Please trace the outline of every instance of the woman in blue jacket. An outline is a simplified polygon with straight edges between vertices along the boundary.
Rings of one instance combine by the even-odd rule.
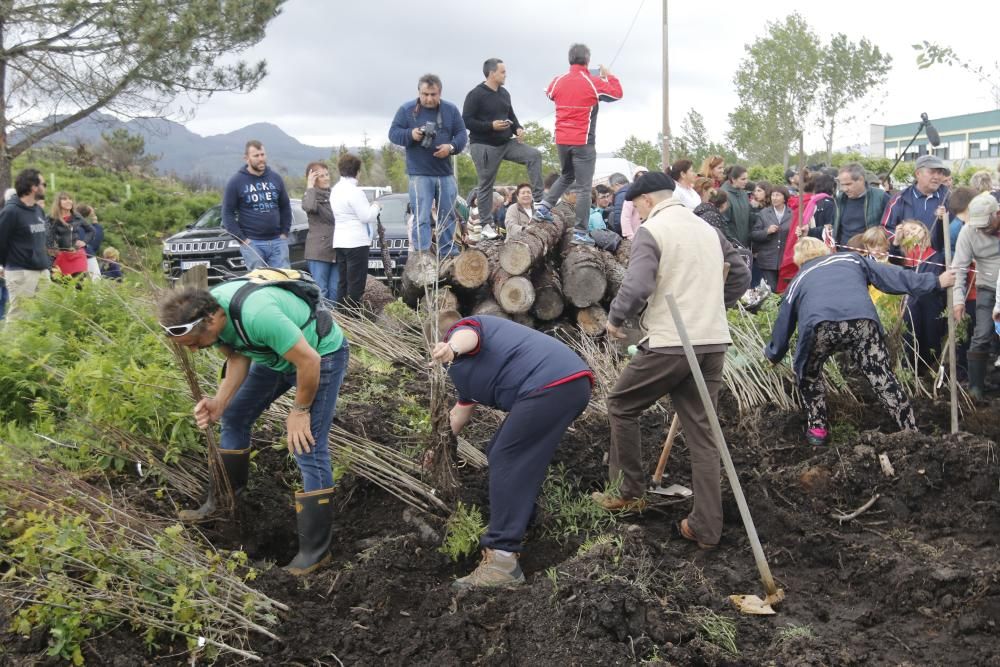
[[[916,273],[851,253],[830,254],[829,248],[820,240],[805,236],[795,245],[794,260],[801,269],[790,285],[781,304],[770,342],[764,350],[765,357],[774,363],[780,362],[787,353],[792,335],[798,325],[799,336],[793,364],[807,415],[806,440],[813,445],[822,445],[827,441],[829,429],[822,371],[826,360],[837,351],[847,352],[871,385],[878,398],[894,418],[900,430],[916,430],[915,418],[908,400],[892,370],[881,324],[868,291],[869,283],[885,293],[923,295],[954,284],[954,273],[949,270],[939,275]]]

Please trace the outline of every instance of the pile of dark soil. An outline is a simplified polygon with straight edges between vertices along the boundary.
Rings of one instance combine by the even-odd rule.
[[[726,599],[732,593],[764,594],[733,496],[724,482],[725,531],[720,549],[706,553],[672,534],[672,524],[687,514],[689,502],[658,502],[640,517],[622,517],[597,540],[551,535],[551,518],[542,513],[529,534],[522,562],[528,585],[515,590],[453,593],[448,584],[477,565],[474,557],[454,564],[438,551],[441,521],[419,516],[373,485],[347,477],[337,495],[337,529],[333,566],[304,579],[292,578],[277,567],[266,569],[254,584],[291,608],[276,631],[285,641],[256,640],[251,647],[269,665],[605,665],[654,664],[687,665],[778,664],[815,665],[921,664],[1000,665],[1000,550],[1000,473],[995,442],[1000,430],[995,405],[964,416],[962,434],[947,436],[947,406],[922,401],[916,405],[921,434],[888,434],[887,417],[869,403],[831,406],[836,425],[832,444],[816,449],[803,443],[803,415],[766,409],[739,419],[732,403],[723,399],[724,429],[770,565],[787,598],[775,616],[740,616]],[[283,564],[294,555],[296,541],[290,485],[296,477],[282,452],[263,448],[258,456],[240,527],[210,526],[206,534],[220,548],[244,547],[257,565]],[[576,424],[559,449],[555,463],[564,466],[564,480],[584,494],[602,487],[607,475],[602,460],[609,440],[606,421],[592,416]],[[110,664],[109,655],[129,663],[187,664],[175,646],[151,657],[121,629],[89,644],[86,658],[96,664]],[[392,438],[383,418],[394,406],[354,406],[341,416],[347,426],[388,444]],[[487,508],[486,471],[461,468],[462,500]],[[652,471],[665,430],[663,413],[644,417],[645,455]],[[682,433],[671,457],[668,481],[690,485],[688,456]],[[8,637],[6,659],[11,664],[32,664],[42,646]],[[873,505],[854,519],[839,520],[874,498]],[[149,490],[136,487],[130,495],[151,497]],[[894,471],[885,473],[880,454]]]

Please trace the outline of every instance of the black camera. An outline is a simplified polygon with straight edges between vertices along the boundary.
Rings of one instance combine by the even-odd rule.
[[[437,132],[436,122],[428,121],[420,128],[423,134],[420,145],[425,148],[430,148],[433,146],[433,142]]]

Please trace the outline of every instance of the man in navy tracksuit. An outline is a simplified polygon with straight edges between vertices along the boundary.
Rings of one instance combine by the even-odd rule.
[[[469,575],[455,581],[453,587],[460,589],[489,586],[509,586],[524,583],[524,577],[518,562],[518,553],[549,463],[564,432],[589,404],[593,373],[579,356],[558,340],[522,325],[492,316],[477,316],[460,319],[454,311],[438,316],[445,334],[433,351],[433,358],[448,365],[448,372],[457,390],[458,401],[451,413],[451,428],[457,435],[468,422],[477,404],[504,410],[508,415],[487,447],[490,481],[490,526],[481,540],[483,558],[478,568]]]

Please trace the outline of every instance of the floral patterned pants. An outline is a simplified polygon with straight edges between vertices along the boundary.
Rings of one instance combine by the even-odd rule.
[[[799,382],[799,387],[807,412],[807,429],[828,429],[828,418],[822,369],[827,359],[836,352],[846,352],[868,381],[883,405],[896,421],[900,430],[916,430],[915,418],[909,402],[899,382],[890,368],[889,355],[877,324],[873,320],[859,319],[844,321],[825,321],[818,324],[813,331],[813,344]]]

